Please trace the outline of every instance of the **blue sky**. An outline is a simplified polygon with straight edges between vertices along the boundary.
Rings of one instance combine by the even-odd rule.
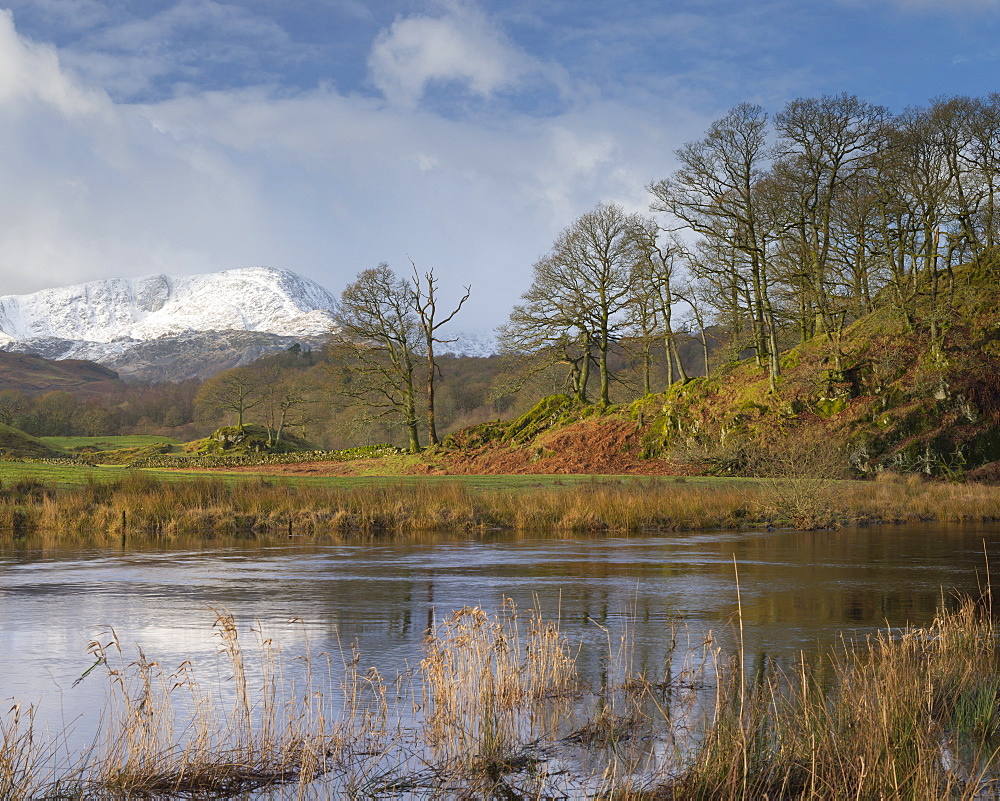
[[[88,280],[162,273],[194,273],[261,264],[295,270],[338,292],[357,272],[384,260],[398,270],[435,268],[446,296],[471,283],[473,297],[456,326],[482,332],[501,322],[530,282],[531,267],[565,225],[603,200],[646,212],[646,185],[674,169],[673,151],[738,102],[755,101],[774,113],[792,98],[847,92],[898,111],[942,95],[983,95],[1000,90],[1000,0],[793,0],[672,2],[567,0],[533,2],[294,0],[0,0],[0,295]]]

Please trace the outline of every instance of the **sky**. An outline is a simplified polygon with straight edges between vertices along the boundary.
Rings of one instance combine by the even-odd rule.
[[[676,169],[674,151],[739,102],[757,102],[773,114],[795,98],[847,92],[897,111],[946,95],[984,96],[1000,90],[1000,0],[550,0],[231,0],[0,0],[0,296],[107,278],[199,273],[258,265],[290,269],[338,293],[361,271],[385,261],[400,274],[434,269],[445,304],[471,285],[472,297],[454,325],[481,334],[501,323],[531,282],[531,268],[573,219],[604,201],[649,214],[647,185]]]

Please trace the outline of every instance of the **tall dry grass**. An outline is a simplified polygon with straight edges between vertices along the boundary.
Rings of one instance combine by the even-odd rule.
[[[513,757],[525,739],[523,710],[527,706],[572,693],[577,687],[575,660],[556,625],[543,619],[533,609],[529,614],[527,637],[522,648],[522,625],[513,602],[507,599],[499,615],[489,615],[480,607],[465,607],[452,613],[429,634],[425,645],[426,655],[420,664],[426,706],[431,710],[426,720],[427,738],[450,760],[461,760],[467,769],[476,761],[482,764],[502,762]]]
[[[503,530],[576,533],[587,532],[635,533],[764,526],[828,527],[859,522],[938,521],[987,521],[1000,519],[1000,490],[993,487],[898,480],[859,482],[771,477],[757,481],[705,483],[663,478],[626,480],[604,479],[569,487],[475,490],[457,482],[370,484],[336,488],[308,486],[264,480],[230,485],[212,478],[168,483],[138,472],[114,481],[60,489],[38,485],[0,492],[0,539],[11,541],[42,533],[51,540],[85,539],[94,543],[113,543],[135,533],[166,538],[203,534],[242,537],[320,536],[339,539],[396,537],[414,532],[480,531]]]
[[[805,799],[882,798],[930,799],[995,797],[1000,779],[1000,657],[994,624],[979,605],[967,599],[954,611],[941,611],[930,627],[878,633],[858,649],[845,644],[819,662],[801,663],[790,673],[763,662],[751,677],[734,662],[720,666],[717,698],[695,757],[652,795],[659,798],[707,799],[726,798],[801,798]]]
[[[26,798],[41,782],[45,754],[47,750],[35,733],[34,724],[34,709],[14,701],[4,716],[0,716],[0,797],[5,799]]]
[[[357,720],[335,721],[328,691],[308,670],[298,683],[283,680],[281,652],[255,628],[254,665],[246,656],[234,618],[227,610],[217,610],[214,629],[219,641],[218,649],[230,678],[224,687],[205,684],[190,660],[169,671],[138,649],[136,658],[128,658],[114,630],[106,630],[90,643],[89,651],[106,678],[108,692],[98,737],[47,791],[63,797],[233,797],[288,782],[304,787],[331,768],[345,749],[346,725],[353,727]]]

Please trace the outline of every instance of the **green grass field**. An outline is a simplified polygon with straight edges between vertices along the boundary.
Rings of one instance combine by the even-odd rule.
[[[586,475],[536,475],[428,476],[375,475],[322,477],[269,475],[265,473],[248,473],[200,470],[145,469],[137,470],[115,465],[59,465],[25,462],[0,462],[0,483],[7,485],[20,479],[30,479],[58,487],[78,486],[93,481],[114,480],[129,472],[144,473],[165,481],[189,481],[199,477],[220,479],[229,484],[266,480],[272,482],[321,487],[346,487],[376,484],[460,484],[479,491],[498,491],[569,488],[580,488],[590,484],[611,484],[676,483],[703,486],[731,487],[737,484],[754,484],[758,479],[742,478],[692,477],[681,479],[669,477]]]
[[[167,444],[172,446],[172,451],[180,452],[182,443],[169,437],[149,435],[133,435],[129,436],[75,437],[39,437],[40,441],[50,446],[68,451],[80,448],[95,448],[100,451],[145,447],[156,445]]]

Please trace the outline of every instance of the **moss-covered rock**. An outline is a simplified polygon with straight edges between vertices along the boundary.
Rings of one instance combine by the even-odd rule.
[[[814,403],[814,410],[818,416],[829,418],[843,411],[847,406],[848,400],[848,396],[838,396],[831,398],[821,397]]]
[[[221,427],[198,444],[197,453],[204,455],[221,455],[247,453],[292,453],[304,450],[315,450],[314,446],[302,439],[288,434],[283,434],[280,441],[275,441],[270,432],[264,427],[254,425]]]

